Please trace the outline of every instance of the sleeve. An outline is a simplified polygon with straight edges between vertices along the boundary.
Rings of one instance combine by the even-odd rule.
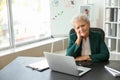
[[[73,56],[75,59],[79,54],[81,50],[81,47],[78,46],[75,42],[75,40],[76,40],[74,36],[74,39],[73,38],[71,35],[70,36],[68,40],[68,47],[67,47],[67,52],[66,53],[67,56]],[[74,40],[75,39],[75,40]]]
[[[107,47],[103,39],[101,39],[101,35],[100,34],[98,39],[99,39],[98,43],[99,41],[98,49],[99,47],[99,53],[92,53],[92,55],[90,55],[90,59],[91,58],[93,62],[97,62],[108,61],[109,57],[109,52]]]

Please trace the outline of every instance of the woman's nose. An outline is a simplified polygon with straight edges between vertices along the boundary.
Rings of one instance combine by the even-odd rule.
[[[79,30],[82,31],[82,28],[80,26]]]

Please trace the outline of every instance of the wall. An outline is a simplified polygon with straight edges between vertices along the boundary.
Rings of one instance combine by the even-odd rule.
[[[102,28],[103,28],[103,24],[104,20],[103,17],[104,19],[104,1],[106,0],[94,0],[94,3],[96,7],[95,8],[95,14],[97,11],[97,16],[96,21],[97,27]]]
[[[51,6],[50,5],[51,13],[51,29],[52,35],[57,36],[62,36],[66,35],[64,36],[68,35],[69,31],[72,27],[71,23],[70,22],[72,17],[75,13],[79,12],[79,8],[75,6],[79,5],[79,2],[80,0],[74,3],[76,5],[71,5],[70,2],[70,0],[51,0],[51,4],[50,2]],[[54,1],[59,1],[55,3]]]
[[[93,5],[92,17],[91,26],[92,27],[98,27],[103,28],[103,22],[104,6],[104,0],[89,0],[88,1],[92,1],[92,3],[88,3],[87,1],[87,0],[51,0],[50,5],[51,5],[50,10],[51,8],[51,29],[52,35],[57,36],[67,36],[69,32],[69,31],[73,26],[71,24],[71,22],[70,22],[74,14],[75,15],[76,13],[80,13],[80,5],[84,5],[88,4]],[[70,1],[74,1],[74,5],[71,4]]]
[[[7,55],[1,56],[0,57],[0,69],[2,69],[4,67],[17,57],[20,56],[25,56],[34,57],[38,57],[43,56],[43,52],[46,51],[50,52],[51,50],[51,45],[53,44],[49,43],[44,45],[43,45],[29,49],[20,51],[19,52],[15,52]],[[54,42],[54,49],[53,50],[54,52],[57,51],[63,50],[63,44],[62,46],[63,42],[61,39],[60,41],[58,41]],[[68,41],[67,40],[66,38],[64,41],[64,49],[66,49]]]

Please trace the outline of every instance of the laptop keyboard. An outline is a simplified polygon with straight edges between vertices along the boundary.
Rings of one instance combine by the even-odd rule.
[[[76,61],[76,65],[80,66],[84,66],[84,67],[92,65],[92,62],[90,61],[85,61],[87,60],[83,61]]]
[[[78,73],[80,73],[84,71],[78,70]]]

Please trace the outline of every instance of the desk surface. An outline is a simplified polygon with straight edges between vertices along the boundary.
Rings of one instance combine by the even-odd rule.
[[[120,80],[120,76],[118,79],[118,77],[116,78],[111,75],[104,67],[104,65],[108,64],[108,62],[106,63],[107,62],[103,63],[95,63],[91,66],[89,66],[93,69],[92,70],[80,77],[76,77],[71,75],[61,73],[53,71],[52,71],[49,69],[45,71],[41,72],[36,71],[25,67],[27,65],[34,62],[39,61],[43,58],[27,57],[19,57],[14,60],[4,68],[0,71],[0,80]],[[115,62],[119,64],[117,65],[120,65],[120,61],[110,61],[109,63]]]

